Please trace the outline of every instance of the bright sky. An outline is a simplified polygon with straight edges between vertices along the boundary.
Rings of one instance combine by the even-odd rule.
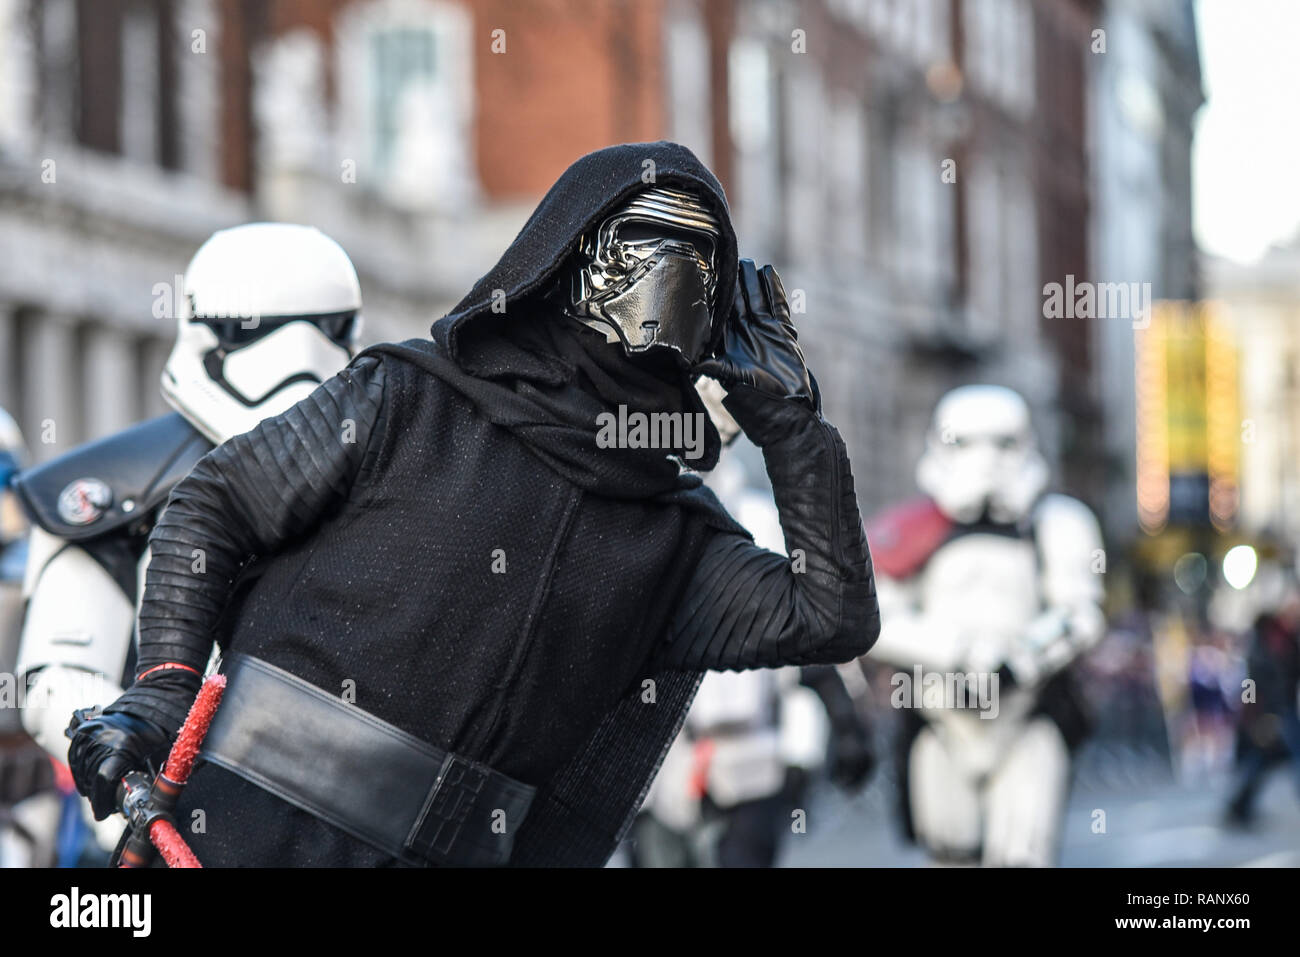
[[[1271,244],[1292,239],[1300,232],[1300,0],[1195,0],[1207,103],[1199,114],[1193,156],[1195,231],[1199,243],[1205,251],[1247,263],[1259,257]]]

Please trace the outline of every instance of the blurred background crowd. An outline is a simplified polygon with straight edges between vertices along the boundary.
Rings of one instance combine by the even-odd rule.
[[[672,139],[691,147],[727,187],[743,255],[775,264],[806,310],[795,318],[826,409],[848,443],[864,515],[916,493],[915,469],[936,400],[952,386],[983,381],[1014,387],[1027,400],[1057,487],[1090,505],[1105,531],[1108,635],[1079,665],[1095,729],[1078,759],[1063,864],[1300,863],[1300,809],[1284,775],[1264,776],[1289,758],[1278,729],[1296,713],[1297,647],[1294,551],[1300,536],[1300,237],[1300,203],[1266,189],[1290,173],[1260,161],[1251,131],[1291,119],[1251,102],[1250,72],[1281,96],[1300,95],[1300,80],[1284,66],[1300,33],[1289,3],[1155,0],[0,0],[0,403],[23,430],[27,465],[166,410],[158,388],[186,260],[215,229],[259,219],[311,223],[339,241],[357,266],[369,341],[419,336],[494,262],[552,180],[578,155],[613,142]],[[887,864],[919,861],[891,823],[893,772],[883,761],[865,791],[820,793],[805,835],[785,843],[783,863]],[[0,709],[0,808],[61,782]],[[1100,317],[1055,315],[1045,304],[1045,286],[1078,282],[1137,284],[1151,304]],[[1209,241],[1197,202],[1204,193],[1260,228],[1242,241]],[[884,753],[893,723],[885,674],[867,663],[862,701]],[[21,576],[21,522],[7,513],[8,580]],[[20,601],[9,588],[0,648],[11,655]],[[1242,704],[1245,675],[1270,677],[1268,699]],[[1094,807],[1111,808],[1110,840],[1097,840],[1087,820]]]

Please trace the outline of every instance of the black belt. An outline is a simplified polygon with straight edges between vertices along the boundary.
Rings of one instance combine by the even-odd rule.
[[[223,768],[406,863],[424,866],[439,864],[485,866],[504,864],[509,860],[514,838],[528,811],[535,789],[498,773],[491,768],[437,748],[271,664],[248,655],[233,654],[224,661],[228,685],[199,757]]]

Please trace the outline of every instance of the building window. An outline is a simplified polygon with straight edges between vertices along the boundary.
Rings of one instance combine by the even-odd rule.
[[[967,164],[967,192],[969,232],[967,242],[969,269],[969,292],[971,329],[985,336],[994,331],[1005,302],[1005,292],[1002,281],[1003,206],[997,164],[981,157]]]
[[[465,205],[477,191],[471,158],[472,114],[471,24],[467,12],[456,5],[428,0],[376,0],[347,10],[337,27],[341,146],[358,161],[357,180],[383,194],[388,201],[403,208],[451,208]]]
[[[942,158],[919,130],[900,130],[894,153],[894,190],[897,200],[894,206],[897,240],[895,265],[900,279],[920,289],[932,288],[951,276],[951,221],[950,186],[943,184],[938,174]]]
[[[1027,0],[977,0],[964,5],[965,46],[964,55],[973,86],[981,93],[1011,112],[1021,116],[1028,115],[1034,103],[1033,13]]]
[[[369,65],[372,72],[371,95],[373,160],[377,170],[388,170],[397,154],[402,134],[402,116],[408,95],[433,86],[436,77],[435,58],[436,52],[435,35],[431,29],[392,28],[378,29],[371,34]]]
[[[827,152],[828,174],[827,216],[835,239],[833,254],[851,262],[863,260],[867,252],[866,243],[870,216],[867,185],[869,180],[868,153],[862,103],[855,97],[842,94],[834,100],[830,115],[830,148]]]
[[[733,201],[732,207],[733,217],[750,240],[757,255],[771,255],[780,237],[778,214],[771,198],[781,192],[782,187],[776,138],[777,106],[774,85],[776,81],[766,47],[760,40],[742,37],[733,41],[728,54],[728,91],[730,130],[735,151]]]
[[[156,163],[159,156],[159,115],[160,77],[158,67],[160,60],[160,31],[156,11],[147,7],[133,6],[127,10],[121,26],[122,60],[125,65],[121,78],[120,140],[122,154],[131,160],[143,163]]]
[[[772,132],[772,114],[771,75],[767,51],[760,41],[749,39],[739,39],[732,44],[729,57],[729,99],[730,131],[737,148],[743,153],[751,153],[768,148]]]
[[[708,36],[702,18],[694,8],[684,7],[675,10],[667,23],[665,33],[665,54],[667,65],[668,100],[671,110],[669,119],[672,139],[688,147],[707,165],[711,163],[712,153],[710,55]]]
[[[121,153],[121,131],[119,127],[123,67],[122,58],[123,12],[117,5],[92,3],[82,1],[76,7],[77,61],[80,69],[77,99],[77,140],[91,149],[112,153]]]

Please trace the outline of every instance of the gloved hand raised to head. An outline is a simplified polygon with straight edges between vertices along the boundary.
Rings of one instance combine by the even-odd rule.
[[[160,768],[172,740],[166,730],[149,720],[123,712],[100,713],[98,708],[75,711],[67,732],[71,739],[68,760],[78,791],[90,800],[96,821],[102,820],[117,811],[117,791],[123,777],[132,770],[150,771],[150,763]]]
[[[820,391],[799,347],[786,293],[778,275],[770,265],[758,269],[753,260],[741,259],[739,265],[735,303],[725,326],[721,352],[698,363],[692,371],[716,379],[729,392],[724,404],[751,439],[760,446],[782,438],[792,428],[802,427],[810,416],[821,413]]]

